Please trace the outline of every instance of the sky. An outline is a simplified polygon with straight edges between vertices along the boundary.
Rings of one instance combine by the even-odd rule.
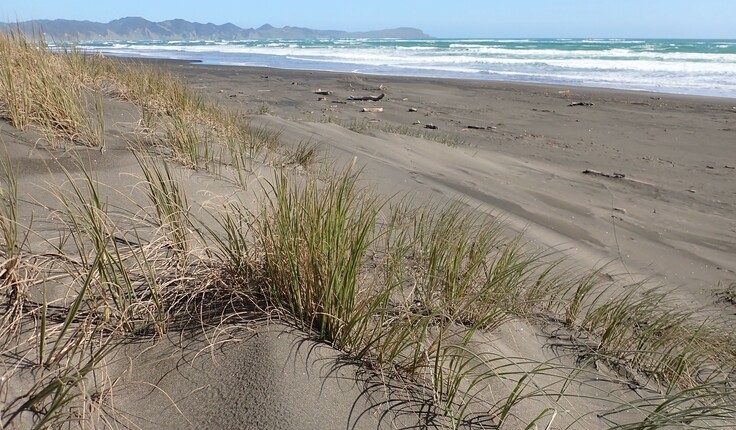
[[[736,39],[736,0],[457,0],[453,1],[427,0],[369,0],[363,1],[253,0],[125,0],[111,1],[89,0],[68,1],[58,0],[1,0],[0,5],[0,21],[12,22],[36,19],[68,19],[104,22],[127,16],[139,16],[154,21],[181,18],[191,21],[221,24],[230,22],[244,28],[258,27],[267,23],[277,27],[288,26],[354,31],[376,30],[404,26],[420,28],[433,37],[591,37],[636,38],[707,38]]]

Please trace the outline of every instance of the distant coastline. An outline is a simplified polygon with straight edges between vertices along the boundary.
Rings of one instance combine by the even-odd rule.
[[[181,19],[177,19],[155,22],[139,17],[126,17],[105,23],[96,22],[58,19],[54,20],[35,20],[16,23],[0,23],[0,30],[7,31],[18,28],[28,35],[42,33],[45,38],[57,41],[100,41],[123,40],[135,41],[156,40],[166,41],[173,40],[247,40],[270,39],[326,39],[349,38],[397,38],[426,39],[431,37],[419,29],[408,27],[362,32],[351,32],[339,30],[319,30],[288,26],[279,28],[266,24],[256,28],[242,28],[231,23],[221,24],[191,22]]]

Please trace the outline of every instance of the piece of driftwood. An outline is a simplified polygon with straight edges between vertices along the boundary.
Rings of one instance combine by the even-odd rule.
[[[654,188],[655,190],[659,190],[659,187],[655,184],[637,179],[630,177],[623,173],[615,172],[611,173],[607,173],[589,169],[584,169],[582,173],[606,178],[610,179],[623,181],[627,183],[631,183]]]
[[[352,96],[349,97],[348,100],[357,101],[378,101],[384,98],[385,94],[383,93],[378,96],[371,96],[373,95],[366,96],[362,96],[358,97]]]
[[[314,94],[321,95],[328,95],[332,94],[332,91],[317,89],[319,90],[313,91]]]
[[[583,106],[587,107],[594,106],[594,103],[590,102],[574,102],[567,105],[570,107],[579,106]]]
[[[487,128],[483,126],[469,125],[466,127],[469,129],[481,130],[485,130]]]
[[[425,128],[430,129],[432,129],[435,130],[439,128],[435,125],[431,123],[425,125]]]
[[[418,110],[419,109],[415,108],[412,107],[408,109],[408,112],[418,112]]]
[[[589,174],[614,179],[622,179],[626,177],[627,176],[623,173],[616,173],[618,172],[610,173],[606,173],[594,170],[589,169],[585,169],[582,173],[585,174]]]
[[[383,112],[383,108],[379,107],[366,107],[362,109],[362,112],[378,113]]]

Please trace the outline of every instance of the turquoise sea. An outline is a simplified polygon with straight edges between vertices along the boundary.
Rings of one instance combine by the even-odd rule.
[[[81,46],[110,55],[197,60],[207,64],[253,66],[350,72],[373,74],[484,79],[640,90],[736,98],[736,40],[556,39],[431,39],[409,40],[385,39],[338,39],[332,40],[152,41],[87,42]]]

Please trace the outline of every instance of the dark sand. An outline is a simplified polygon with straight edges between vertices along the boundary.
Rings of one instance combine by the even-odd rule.
[[[720,307],[712,293],[719,285],[736,279],[736,100],[592,89],[463,80],[446,80],[212,66],[164,62],[160,63],[205,94],[252,117],[252,125],[280,131],[282,144],[292,148],[302,142],[317,143],[322,154],[342,165],[354,162],[364,169],[363,179],[384,197],[411,195],[416,201],[460,199],[482,211],[503,216],[515,230],[525,230],[531,246],[555,248],[570,257],[570,263],[582,269],[606,265],[604,273],[625,283],[641,280],[670,288],[683,307]],[[117,416],[105,424],[117,428],[250,428],[254,429],[405,428],[420,421],[421,402],[391,402],[403,392],[366,380],[354,366],[340,363],[337,352],[279,324],[256,323],[241,332],[211,333],[209,338],[182,339],[176,334],[153,345],[134,345],[116,354],[117,368],[127,368],[112,397]],[[55,163],[69,161],[68,153],[47,154],[36,147],[39,136],[18,132],[2,122],[0,130],[3,146],[20,165],[21,199],[32,203],[21,214],[26,221],[32,211],[38,220],[44,209],[36,202],[51,199],[42,191],[61,176]],[[111,136],[105,152],[89,157],[100,182],[115,185],[115,192],[133,193],[139,168],[126,148],[125,137],[135,129],[136,110],[125,103],[111,101],[106,109]],[[541,330],[519,320],[488,336],[488,350],[545,361],[555,354],[545,346]],[[232,187],[205,176],[185,171],[183,179],[193,209],[213,200],[213,195],[233,195]],[[565,405],[570,416],[558,418],[560,424],[601,406],[592,401]],[[603,382],[591,397],[633,396],[619,384]],[[435,134],[460,145],[455,146],[404,135],[409,131]],[[592,413],[572,427],[594,429],[603,425]],[[350,101],[348,97],[383,94],[382,101]],[[519,416],[519,423],[528,423],[543,407],[529,407],[530,416]],[[344,127],[351,124],[372,128],[360,135]],[[361,113],[363,107],[382,107],[383,113]],[[405,134],[383,132],[389,125],[405,129]],[[621,178],[582,173],[587,169],[594,170]],[[262,166],[263,178],[273,177],[268,166]],[[332,91],[327,97],[314,94],[315,90]],[[569,106],[582,101],[593,105]]]
[[[327,155],[348,162],[355,156],[366,169],[366,179],[377,182],[386,193],[401,191],[463,199],[486,210],[506,216],[515,227],[528,229],[529,237],[574,254],[587,264],[615,262],[608,270],[615,276],[645,277],[679,289],[688,299],[704,305],[710,303],[709,293],[718,283],[736,278],[736,112],[736,100],[581,88],[569,88],[482,81],[391,77],[179,64],[170,68],[191,84],[231,106],[251,112],[267,105],[269,114],[254,117],[253,123],[282,131],[285,145],[308,141],[319,143]],[[346,123],[376,121],[379,127],[390,124],[463,141],[457,148],[391,133],[356,134],[329,122]],[[381,102],[352,102],[348,97],[387,94]],[[615,179],[581,173],[588,169],[610,174],[623,173],[625,178]],[[323,102],[313,91],[320,89],[333,91]],[[362,107],[383,107],[383,113],[361,113]],[[593,106],[568,106],[581,101]],[[430,122],[437,130],[422,128]]]

